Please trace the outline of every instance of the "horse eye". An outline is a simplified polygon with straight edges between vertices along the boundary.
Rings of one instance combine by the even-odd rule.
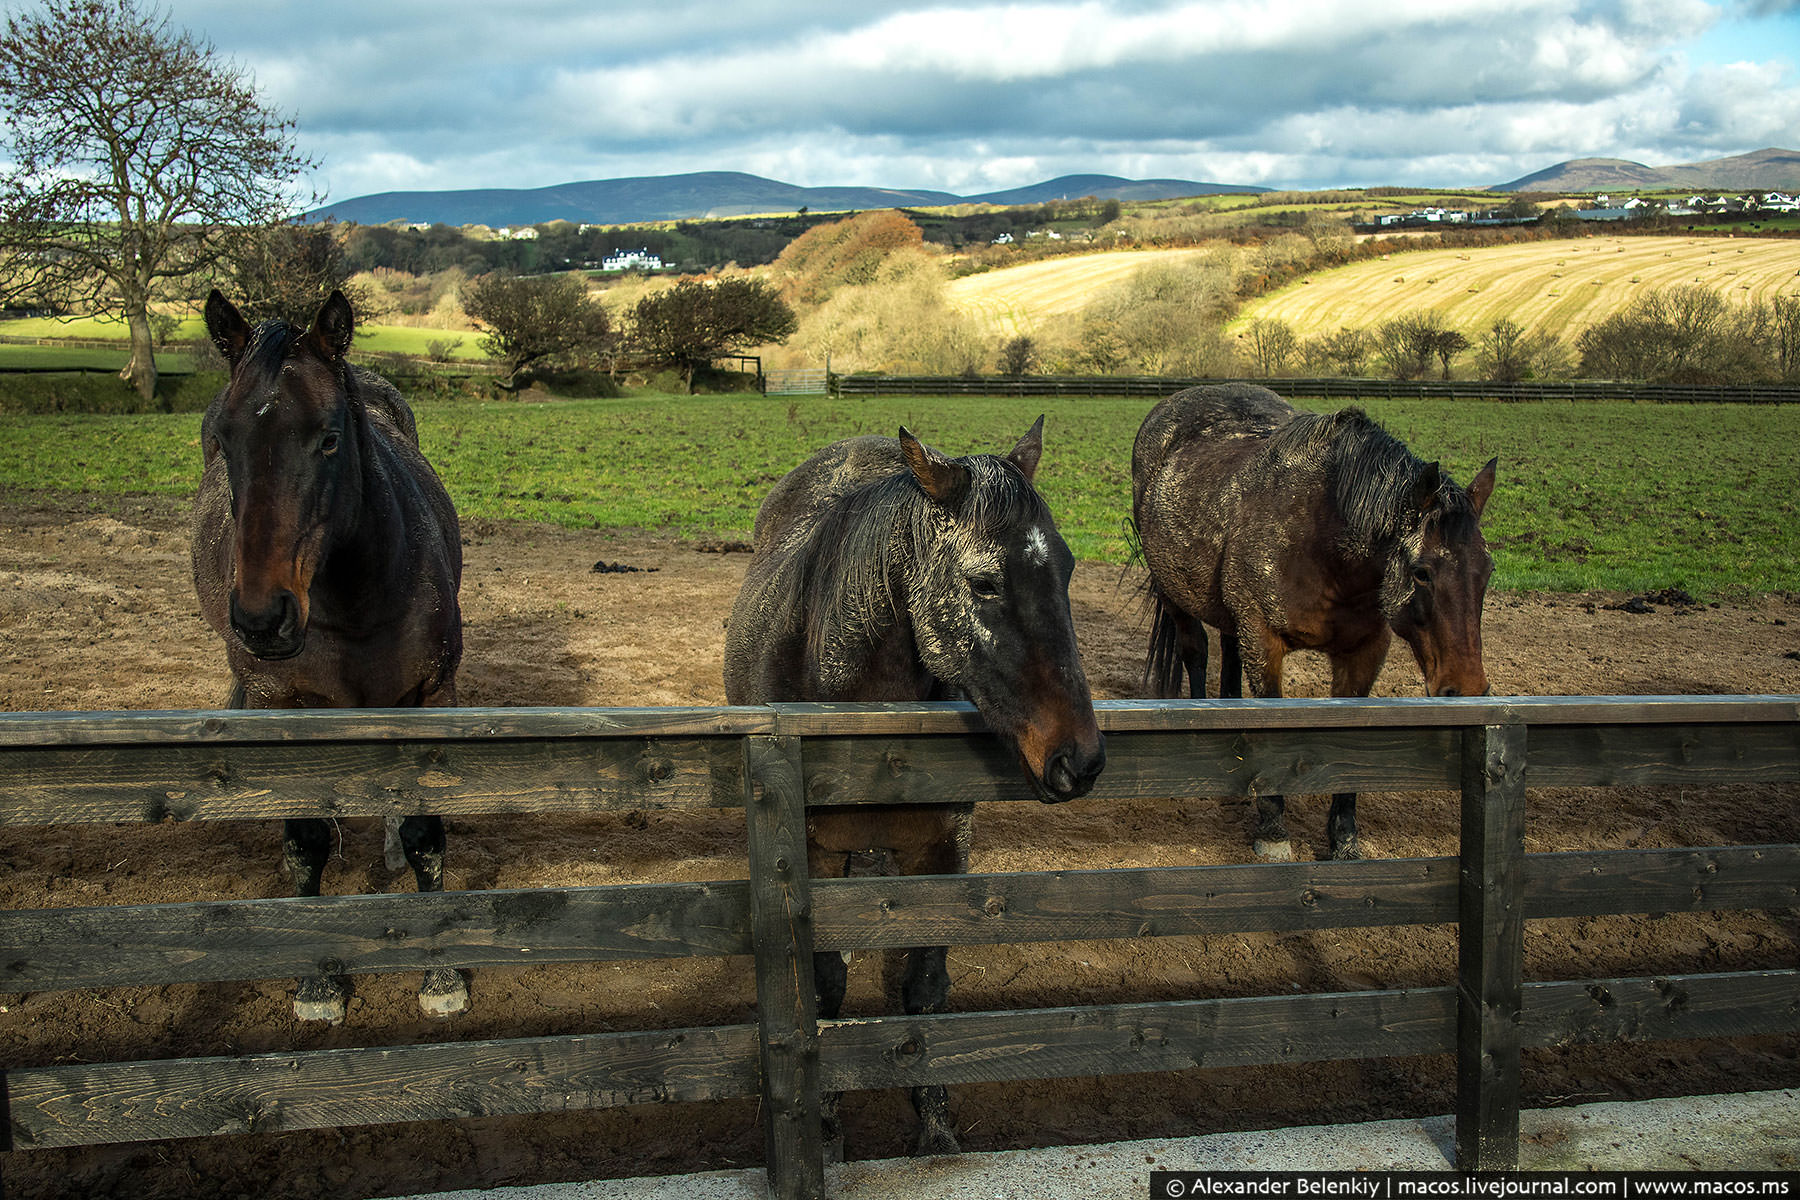
[[[1412,579],[1416,585],[1429,587],[1433,578],[1431,570],[1424,566],[1416,566],[1412,572]]]
[[[321,442],[321,452],[326,455],[335,454],[339,447],[340,441],[340,436],[335,430],[325,434]]]
[[[984,601],[991,601],[999,598],[1002,590],[1000,581],[997,577],[989,576],[969,576],[968,581],[971,592],[976,599]]]

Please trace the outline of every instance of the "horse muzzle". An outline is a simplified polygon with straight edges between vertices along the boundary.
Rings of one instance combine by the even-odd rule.
[[[1060,803],[1080,798],[1092,790],[1105,765],[1104,736],[1098,736],[1091,752],[1073,740],[1061,747],[1047,760],[1041,777],[1032,777],[1039,799],[1046,803]]]
[[[276,593],[273,604],[261,611],[252,611],[244,608],[235,592],[230,601],[230,622],[233,632],[244,649],[258,659],[272,661],[293,658],[305,648],[306,630],[297,599],[291,591],[282,590]]]

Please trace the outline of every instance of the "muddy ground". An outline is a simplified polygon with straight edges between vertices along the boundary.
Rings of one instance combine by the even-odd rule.
[[[335,1198],[744,1166],[762,1159],[757,1107],[748,1101],[184,1141],[5,1155],[5,1191],[14,1198],[89,1195]],[[694,705],[722,703],[722,627],[747,559],[729,546],[478,521],[466,525],[464,703],[472,705]],[[290,980],[0,997],[0,1059],[13,1066],[745,1022],[754,1016],[749,964],[733,959],[477,972],[471,1012],[443,1023],[420,1015],[413,976],[359,978],[348,1021],[335,1029],[298,1025],[289,1008]],[[228,691],[221,648],[199,618],[189,576],[184,504],[168,500],[0,492],[0,710],[216,708]],[[1449,1112],[1454,1098],[1453,1062],[1435,1057],[953,1088],[952,1105],[965,1149],[985,1150]],[[1496,694],[1800,693],[1800,597],[1622,606],[1627,596],[1500,593],[1489,596],[1485,629],[1488,673]],[[953,1007],[970,1009],[1436,985],[1452,978],[1456,952],[1448,929],[1377,930],[979,948],[952,952]],[[0,903],[13,908],[285,895],[275,824],[0,830]],[[569,819],[459,819],[451,823],[446,886],[477,888],[743,877],[741,817],[652,813]],[[1244,802],[1181,798],[1136,804],[992,805],[978,812],[972,867],[989,871],[1238,862],[1250,859]],[[1528,850],[1800,842],[1800,787],[1531,792]],[[1800,916],[1781,912],[1533,922],[1526,932],[1530,978],[1795,967]],[[1529,1052],[1523,1077],[1529,1106],[1800,1086],[1800,1037]],[[1074,609],[1096,698],[1134,697],[1145,631],[1129,573],[1085,562],[1074,576]],[[1370,797],[1360,809],[1366,848],[1389,858],[1455,853],[1458,802],[1449,792]],[[850,1157],[887,1157],[907,1151],[910,1107],[900,1093],[855,1093],[844,1101]],[[333,893],[411,888],[384,868],[379,828],[345,821],[325,885]],[[1299,855],[1322,854],[1324,797],[1295,797],[1289,807]],[[880,960],[864,955],[852,967],[849,1013],[880,1011]],[[1376,694],[1418,695],[1418,673],[1403,650],[1390,661]],[[1303,655],[1290,670],[1290,693],[1321,695],[1325,676]]]

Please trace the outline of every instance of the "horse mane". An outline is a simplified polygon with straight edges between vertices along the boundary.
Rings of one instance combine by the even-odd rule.
[[[1426,464],[1358,407],[1348,407],[1331,414],[1300,413],[1271,436],[1267,455],[1278,462],[1291,456],[1324,463],[1335,503],[1344,521],[1346,547],[1366,556],[1406,535],[1416,524],[1415,481]],[[1441,473],[1435,509],[1428,519],[1439,521],[1447,538],[1465,538],[1478,521],[1466,490]]]
[[[936,503],[928,498],[910,471],[903,468],[852,491],[824,511],[795,552],[804,568],[789,574],[782,594],[773,598],[774,604],[805,614],[808,663],[815,669],[860,647],[871,646],[900,619],[901,595],[933,557],[968,540],[992,537],[1017,525],[1050,520],[1048,507],[1017,467],[995,455],[975,455],[955,460],[970,471],[970,480],[957,506],[954,523],[947,526]]]

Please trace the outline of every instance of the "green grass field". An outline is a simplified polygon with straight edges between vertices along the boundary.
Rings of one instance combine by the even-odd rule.
[[[465,517],[543,521],[571,527],[660,529],[695,537],[745,537],[768,486],[815,448],[845,435],[893,432],[902,424],[947,453],[1005,451],[1042,411],[1048,416],[1039,484],[1077,556],[1113,562],[1126,560],[1130,444],[1149,403],[1122,399],[781,399],[639,395],[624,399],[532,403],[453,401],[420,406],[420,434]],[[1800,534],[1791,448],[1800,438],[1800,407],[1486,404],[1415,401],[1370,403],[1371,414],[1463,483],[1490,457],[1499,457],[1499,482],[1484,524],[1497,561],[1496,588],[1553,590],[1685,588],[1699,597],[1800,590]],[[99,493],[191,493],[199,476],[198,416],[0,416],[0,488],[56,487]]]

